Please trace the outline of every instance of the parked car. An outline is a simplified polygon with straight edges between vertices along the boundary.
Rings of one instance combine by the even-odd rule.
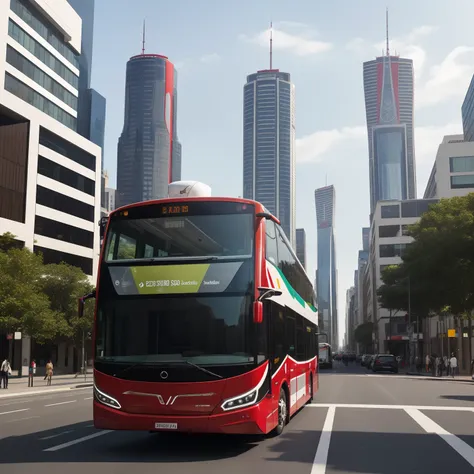
[[[388,371],[395,373],[398,373],[398,363],[395,356],[391,354],[380,354],[375,356],[371,367],[373,372]]]

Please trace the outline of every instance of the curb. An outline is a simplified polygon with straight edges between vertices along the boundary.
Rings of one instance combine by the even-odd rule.
[[[92,383],[84,383],[82,384],[76,385],[75,387],[71,387],[71,389],[79,389],[93,387],[94,384]]]
[[[65,387],[56,389],[45,390],[39,391],[39,390],[28,392],[20,392],[2,395],[0,395],[0,400],[11,398],[28,397],[32,395],[46,395],[52,393],[68,392],[68,391],[77,389],[78,390],[88,388],[93,386],[92,382],[91,384],[86,384],[69,387]]]
[[[403,375],[410,376],[417,376],[421,379],[440,381],[449,382],[456,382],[473,383],[474,379],[462,379],[450,378],[446,378],[431,376],[427,376],[417,373],[409,372]]]

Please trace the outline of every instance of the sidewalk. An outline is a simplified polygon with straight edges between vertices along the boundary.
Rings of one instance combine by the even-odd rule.
[[[88,373],[85,379],[83,374],[77,376],[71,374],[63,375],[53,376],[51,386],[47,386],[43,376],[41,375],[34,377],[34,387],[28,387],[28,377],[11,377],[9,380],[8,389],[0,389],[0,399],[13,397],[33,395],[68,391],[72,389],[77,389],[91,387],[93,386],[93,377],[92,373]]]
[[[433,376],[431,372],[430,373],[422,372],[411,371],[408,369],[401,369],[399,373],[405,375],[412,376],[416,376],[425,378],[429,380],[433,380],[450,382],[454,381],[461,382],[469,382],[474,383],[474,381],[470,375],[457,375],[453,377],[445,375],[440,376]]]

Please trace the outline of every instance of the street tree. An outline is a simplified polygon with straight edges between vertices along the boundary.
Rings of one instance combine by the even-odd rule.
[[[86,294],[91,292],[93,288],[88,278],[80,268],[69,265],[65,263],[51,264],[44,266],[41,286],[43,291],[49,298],[52,310],[58,313],[61,317],[58,329],[59,337],[65,340],[72,341],[78,348],[81,342],[83,331],[87,332],[91,331],[93,320],[93,303],[86,304],[83,318],[78,318],[78,299]]]
[[[43,293],[40,285],[43,266],[42,257],[26,249],[11,248],[7,251],[0,251],[0,329],[4,332],[10,333],[19,331],[34,338],[41,343],[54,339],[57,335],[60,318],[57,312],[51,309],[50,302],[47,295]],[[4,234],[1,241],[5,242],[9,237]]]

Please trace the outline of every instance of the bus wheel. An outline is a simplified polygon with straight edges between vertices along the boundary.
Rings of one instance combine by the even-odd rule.
[[[282,433],[287,422],[288,415],[287,400],[286,391],[282,388],[280,392],[280,396],[278,406],[278,424],[274,430],[274,434],[277,436]]]

